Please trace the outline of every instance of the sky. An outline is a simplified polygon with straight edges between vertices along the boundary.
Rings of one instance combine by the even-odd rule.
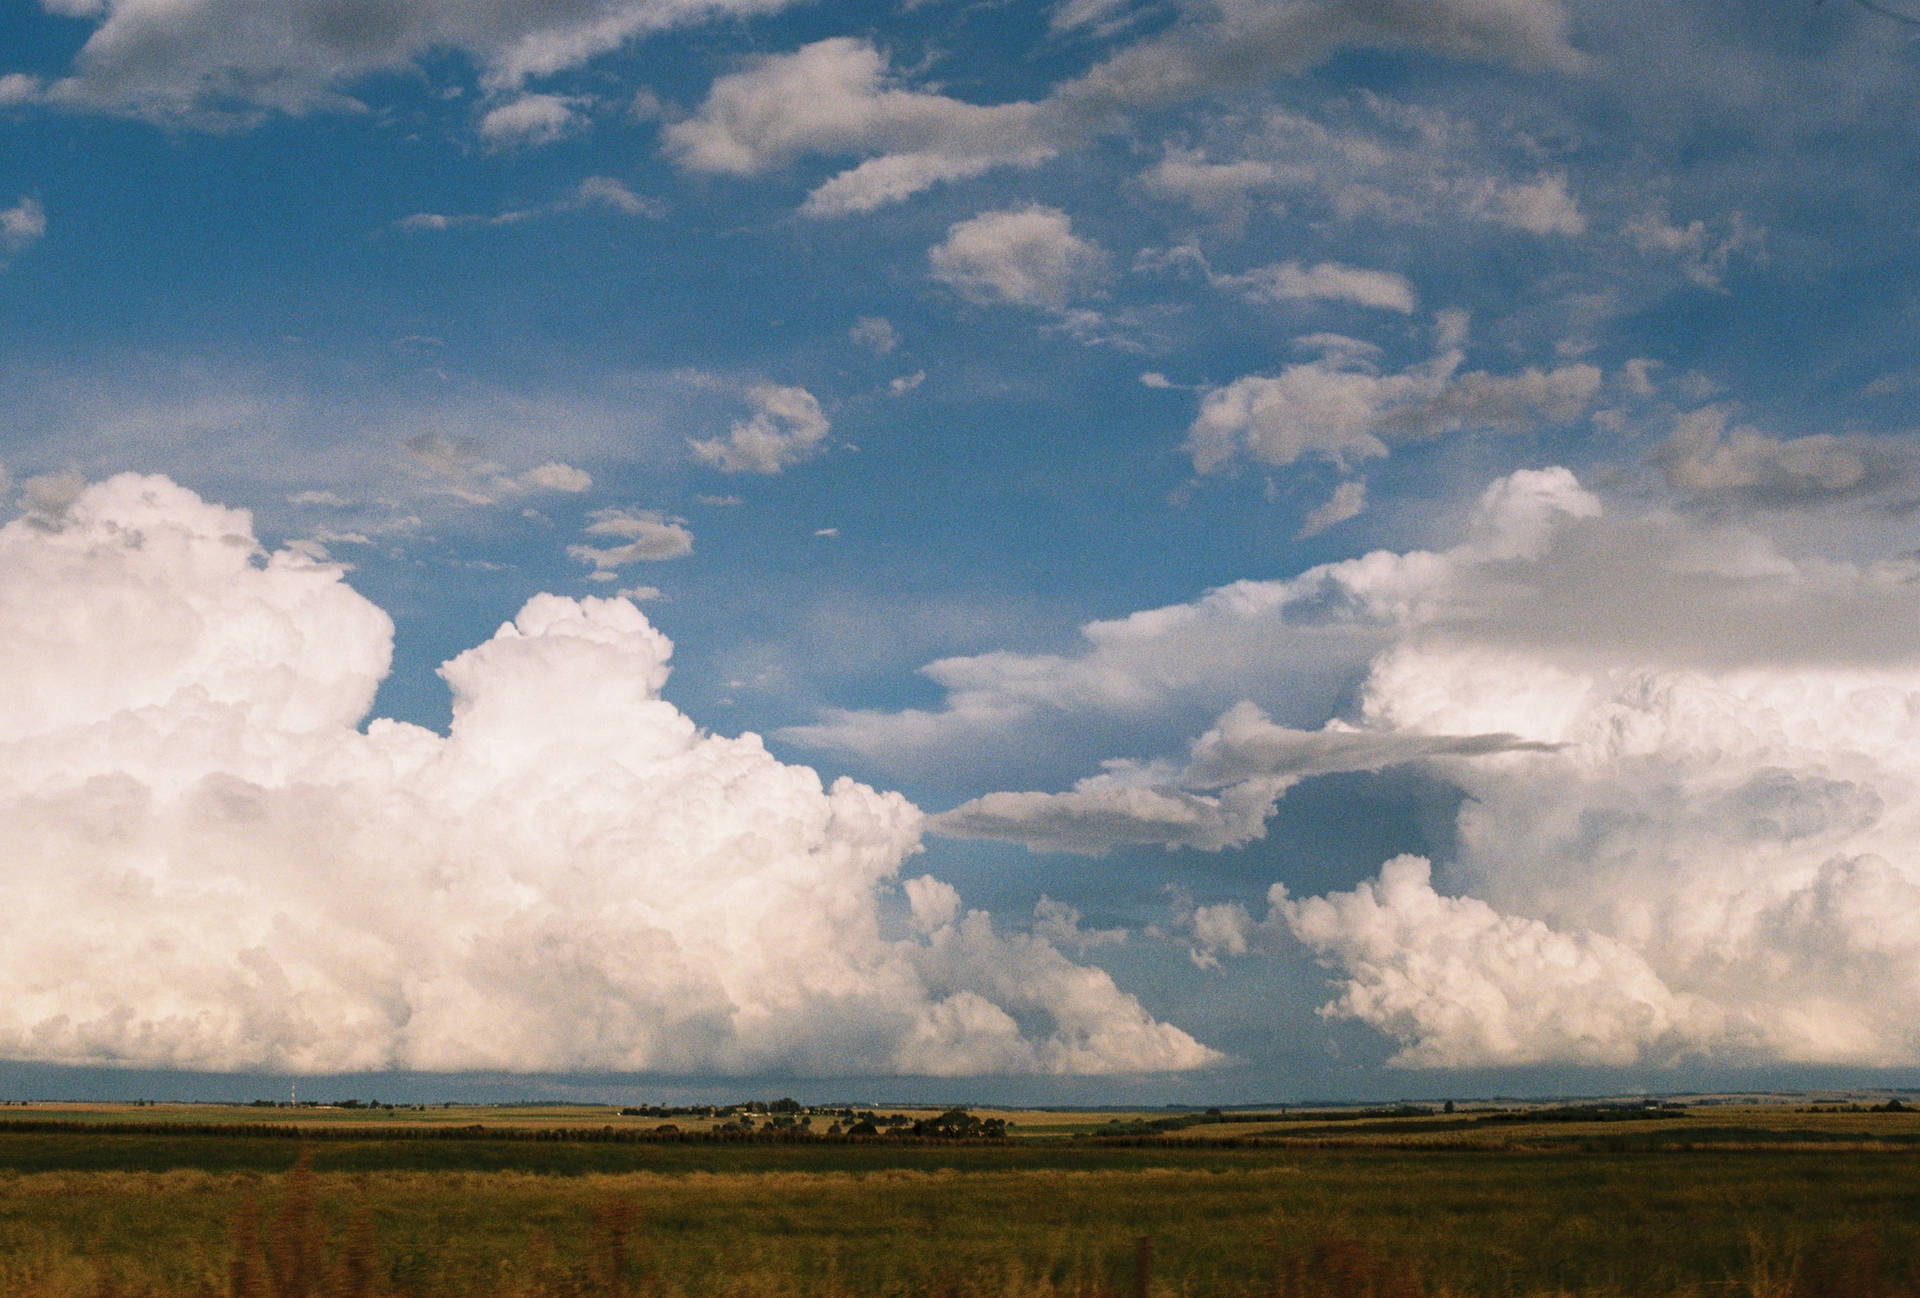
[[[1866,0],[898,0],[0,0],[0,1090],[25,1095],[275,1096],[290,1084],[399,1098],[843,1096],[1140,1104],[1915,1084],[1920,1074],[1920,400],[1920,12]]]

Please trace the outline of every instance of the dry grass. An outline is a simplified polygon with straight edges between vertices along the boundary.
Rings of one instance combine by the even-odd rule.
[[[1747,1113],[1672,1121],[1515,1125],[1460,1148],[1432,1144],[1437,1133],[1384,1122],[1343,1125],[1343,1146],[1304,1141],[1260,1148],[1031,1140],[951,1149],[922,1146],[608,1147],[545,1142],[316,1141],[303,1156],[298,1140],[127,1132],[0,1136],[0,1298],[705,1298],[1710,1298],[1911,1298],[1920,1267],[1911,1115]],[[1691,1140],[1718,1130],[1716,1148],[1654,1143],[1683,1128]]]

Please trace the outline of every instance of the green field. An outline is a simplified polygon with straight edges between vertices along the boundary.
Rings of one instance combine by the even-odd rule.
[[[1910,1112],[1808,1112],[1791,1107],[1731,1106],[1656,1112],[1567,1110],[1239,1115],[1013,1114],[1009,1139],[826,1138],[787,1131],[717,1140],[704,1120],[662,1137],[659,1120],[585,1108],[380,1110],[11,1106],[0,1110],[0,1294],[85,1298],[148,1294],[288,1298],[376,1295],[841,1295],[1283,1295],[1287,1298],[1554,1295],[1876,1298],[1920,1292],[1920,1116]]]

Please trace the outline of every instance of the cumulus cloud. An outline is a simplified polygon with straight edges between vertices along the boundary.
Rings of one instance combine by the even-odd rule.
[[[1205,392],[1189,431],[1188,448],[1198,472],[1212,472],[1240,455],[1259,463],[1282,466],[1308,456],[1344,466],[1387,455],[1391,445],[1423,441],[1466,429],[1517,432],[1573,421],[1588,412],[1601,386],[1601,370],[1580,362],[1546,370],[1530,367],[1510,376],[1463,370],[1465,351],[1453,344],[1426,361],[1397,372],[1381,373],[1370,355],[1344,348],[1269,376],[1250,375]]]
[[[1910,1066],[1920,1053],[1913,1012],[1920,1007],[1920,867],[1909,846],[1920,808],[1911,719],[1920,713],[1920,673],[1909,654],[1872,669],[1783,664],[1715,672],[1675,668],[1653,655],[1576,665],[1567,653],[1453,647],[1402,649],[1375,666],[1367,709],[1382,724],[1451,724],[1504,717],[1564,746],[1551,755],[1461,772],[1460,856],[1448,875],[1468,896],[1441,899],[1406,866],[1380,883],[1383,915],[1361,896],[1280,905],[1280,918],[1335,970],[1341,991],[1329,1011],[1369,1022],[1402,1044],[1402,1062],[1425,1065],[1561,1061],[1662,1064],[1686,1057]],[[1529,961],[1546,976],[1525,981]]]
[[[538,492],[580,493],[590,489],[593,480],[588,472],[560,462],[548,462],[516,474],[502,464],[487,457],[476,443],[453,440],[440,434],[422,433],[405,440],[404,449],[409,463],[423,476],[429,490],[475,505],[489,505]]]
[[[1424,760],[1538,750],[1543,746],[1508,734],[1454,735],[1370,733],[1335,721],[1317,732],[1278,726],[1257,706],[1244,701],[1221,716],[1192,746],[1184,768],[1165,762],[1108,761],[1105,773],[1083,780],[1067,793],[993,792],[931,819],[929,830],[946,836],[1013,840],[1035,851],[1066,851],[1099,856],[1124,843],[1216,851],[1261,839],[1280,797],[1302,779],[1339,772],[1369,771]]]
[[[1740,524],[1656,512],[1613,517],[1564,470],[1515,474],[1488,489],[1467,541],[1447,552],[1370,555],[1280,583],[1248,585],[1100,628],[1097,645],[1075,659],[972,662],[978,695],[994,671],[1003,707],[1099,679],[1112,697],[1124,672],[1145,690],[1155,669],[1192,653],[1192,627],[1208,621],[1218,655],[1227,635],[1266,639],[1270,674],[1284,672],[1289,654],[1343,644],[1307,629],[1371,625],[1383,634],[1344,642],[1364,679],[1347,745],[1502,735],[1495,750],[1430,768],[1463,793],[1453,860],[1398,859],[1356,889],[1301,899],[1276,886],[1264,917],[1231,903],[1190,908],[1181,919],[1201,963],[1277,948],[1304,950],[1329,967],[1335,987],[1325,1013],[1369,1024],[1398,1045],[1397,1063],[1421,1067],[1670,1064],[1690,1057],[1912,1067],[1920,1050],[1920,724],[1920,653],[1910,632],[1920,614],[1920,571],[1910,557],[1859,564],[1788,555]],[[1296,769],[1310,732],[1289,732],[1250,712],[1228,714],[1164,787],[1195,792]]]
[[[688,439],[696,457],[725,473],[749,472],[774,475],[819,453],[831,426],[816,398],[803,387],[762,384],[750,388],[746,395],[755,412],[746,420],[734,423],[726,438]]]
[[[13,206],[0,211],[0,253],[11,254],[17,253],[44,236],[47,226],[44,209],[37,199],[27,195]]]
[[[570,546],[567,554],[576,561],[593,565],[597,574],[617,572],[619,568],[635,562],[668,560],[685,556],[693,552],[693,537],[683,520],[669,517],[658,511],[629,509],[602,509],[594,512],[585,533],[594,538],[615,538],[615,544]]]
[[[950,226],[945,240],[928,251],[932,276],[974,303],[1000,303],[1059,312],[1065,310],[1072,299],[1102,287],[1111,274],[1110,258],[1098,244],[1073,234],[1069,217],[1058,209],[1036,206],[1019,209],[986,212]]]
[[[1257,267],[1241,274],[1218,276],[1218,286],[1235,290],[1253,302],[1311,301],[1340,301],[1407,314],[1413,311],[1417,302],[1411,283],[1402,275],[1331,263],[1303,266],[1296,261]]]
[[[1055,31],[1070,31],[1083,28],[1101,28],[1115,21],[1127,7],[1128,0],[1064,0],[1054,7],[1049,26]]]
[[[1504,478],[1483,498],[1468,541],[1448,552],[1377,553],[1312,568],[1288,579],[1234,582],[1189,601],[1084,625],[1077,645],[1057,654],[994,652],[938,660],[920,669],[947,696],[939,709],[828,711],[814,724],[788,728],[781,735],[802,744],[852,751],[879,763],[921,756],[949,763],[984,745],[1033,746],[1076,716],[1150,717],[1175,709],[1206,709],[1209,716],[1251,698],[1335,699],[1396,636],[1429,616],[1455,584],[1470,587],[1499,559],[1529,553],[1565,530],[1564,521],[1598,516],[1600,503],[1563,469]],[[1551,599],[1514,607],[1497,581],[1483,603],[1508,618],[1577,621],[1579,615]],[[1688,595],[1631,606],[1615,600],[1608,613],[1617,622],[1630,612],[1666,623],[1693,616]],[[1613,560],[1596,552],[1593,573],[1565,588],[1596,599]]]
[[[127,475],[82,490],[55,513],[0,527],[0,860],[0,958],[10,992],[0,1011],[0,1056],[64,1064],[337,1072],[373,1069],[974,1074],[1196,1068],[1219,1058],[1037,934],[1001,934],[984,913],[912,897],[918,927],[898,933],[896,877],[918,841],[920,815],[900,797],[775,761],[756,738],[707,735],[661,697],[672,645],[628,601],[536,597],[494,635],[441,669],[455,699],[447,735],[381,719],[360,725],[389,661],[392,623],[327,565],[258,547],[247,514],[210,505],[164,479]]]
[[[1354,480],[1340,484],[1329,499],[1309,513],[1298,534],[1298,539],[1306,539],[1320,534],[1329,528],[1355,517],[1364,512],[1366,504],[1366,487],[1363,481]]]
[[[1582,235],[1589,225],[1565,173],[1535,170],[1526,155],[1508,158],[1503,143],[1482,140],[1471,121],[1372,95],[1326,107],[1318,118],[1278,108],[1224,140],[1211,152],[1178,143],[1169,145],[1160,161],[1139,176],[1147,193],[1179,203],[1236,232],[1256,206],[1317,207],[1337,223],[1366,221],[1415,226],[1464,221],[1506,228],[1541,237]]]
[[[526,486],[554,492],[581,493],[591,488],[593,479],[586,471],[558,462],[548,462],[529,470],[521,476],[520,481]]]
[[[1280,167],[1266,160],[1244,159],[1228,163],[1211,162],[1201,150],[1170,146],[1160,160],[1139,176],[1139,182],[1149,193],[1178,202],[1236,232],[1243,226],[1252,208],[1254,195],[1279,189],[1284,175]]]
[[[1565,173],[1544,173],[1528,181],[1510,183],[1488,178],[1472,188],[1465,197],[1468,210],[1495,222],[1538,235],[1578,236],[1586,232],[1587,222],[1569,191]]]
[[[1080,77],[1058,84],[1045,100],[979,105],[902,84],[872,42],[843,36],[819,41],[788,54],[766,57],[715,81],[695,115],[666,129],[669,154],[688,169],[744,176],[760,174],[806,155],[863,158],[811,191],[801,210],[814,217],[844,216],[899,201],[940,183],[976,177],[1001,166],[1034,167],[1105,132],[1122,129],[1132,112],[1253,88],[1276,77],[1306,71],[1342,47],[1412,47],[1451,57],[1572,71],[1587,65],[1567,41],[1567,16],[1556,0],[1334,0],[1218,0],[1190,5],[1171,29],[1127,46]],[[1541,209],[1531,205],[1517,219],[1539,221]],[[1496,198],[1489,211],[1507,213]]]
[[[935,828],[987,831],[1048,848],[1097,850],[1101,842],[1200,844],[1243,836],[1264,812],[1261,784],[1413,754],[1463,794],[1449,861],[1391,860],[1376,880],[1315,898],[1276,889],[1263,916],[1231,903],[1191,907],[1181,920],[1201,962],[1279,948],[1306,952],[1327,965],[1334,986],[1327,1013],[1373,1026],[1411,1067],[1476,1067],[1555,1063],[1665,1065],[1689,1059],[1914,1067],[1920,1052],[1920,852],[1920,563],[1910,556],[1851,562],[1785,552],[1745,521],[1695,513],[1610,512],[1569,471],[1517,472],[1489,486],[1459,545],[1439,551],[1378,552],[1273,581],[1235,583],[1194,601],[1087,626],[1073,651],[1051,655],[993,653],[935,663],[926,673],[949,691],[942,710],[831,715],[796,737],[889,758],[901,750],[960,755],[988,740],[1015,747],[1102,717],[1139,722],[1213,696],[1313,698],[1312,662],[1328,675],[1327,708],[1360,679],[1352,723],[1302,731],[1251,707],[1232,707],[1180,762],[1120,762],[1064,794],[995,794],[935,819]]]
[[[1675,257],[1687,278],[1700,287],[1721,290],[1725,275],[1736,257],[1759,258],[1764,252],[1767,231],[1750,223],[1742,212],[1736,211],[1710,225],[1697,217],[1681,226],[1671,220],[1665,203],[1657,203],[1627,222],[1621,232],[1640,252]]]
[[[1129,46],[1055,92],[1059,101],[1086,110],[1162,107],[1196,97],[1254,87],[1275,76],[1305,72],[1342,47],[1415,48],[1448,57],[1573,73],[1585,71],[1589,61],[1570,44],[1568,14],[1557,0],[1297,0],[1216,0],[1186,7],[1185,19],[1164,33]]]
[[[1797,508],[1843,503],[1871,503],[1903,514],[1915,507],[1920,459],[1910,442],[1882,438],[1820,434],[1784,439],[1769,437],[1750,425],[1730,425],[1732,410],[1724,404],[1712,404],[1679,417],[1668,440],[1651,455],[1671,486],[1704,503],[1724,502],[1751,508]]]
[[[860,317],[848,331],[850,340],[880,356],[889,355],[899,343],[899,332],[886,317]]]
[[[577,188],[577,198],[580,205],[605,207],[625,215],[658,219],[665,215],[666,207],[660,200],[636,194],[616,178],[604,176],[592,176],[583,180]]]
[[[1296,940],[1339,973],[1343,991],[1322,1012],[1361,1020],[1406,1045],[1391,1061],[1407,1067],[1482,1067],[1558,1063],[1623,1066],[1639,1062],[1644,1053],[1695,1041],[1718,1024],[1711,1004],[1669,989],[1641,956],[1622,943],[1594,932],[1562,933],[1534,919],[1501,914],[1475,898],[1441,896],[1431,887],[1428,861],[1405,855],[1384,864],[1376,881],[1360,883],[1353,891],[1294,901],[1279,887],[1271,898],[1275,912]]]
[[[1075,907],[1043,895],[1034,908],[1034,932],[1058,948],[1071,948],[1077,951],[1108,945],[1124,945],[1128,936],[1126,928],[1090,929],[1083,926],[1081,912]]]
[[[493,143],[507,145],[536,146],[554,142],[580,125],[579,100],[565,96],[529,93],[519,95],[488,110],[481,119],[479,128],[482,136]]]
[[[74,15],[96,22],[68,75],[55,79],[39,93],[47,101],[195,126],[218,127],[254,121],[267,112],[357,111],[352,84],[371,73],[401,69],[433,50],[459,51],[480,64],[483,87],[504,94],[520,90],[528,80],[574,69],[647,33],[712,18],[776,11],[786,0],[583,0],[579,3],[476,5],[450,0],[106,0]],[[511,115],[535,112],[506,105]]]
[[[20,73],[0,74],[0,107],[34,102],[40,96],[43,86],[41,79],[30,74]]]
[[[992,792],[932,819],[929,830],[947,837],[996,839],[1017,842],[1034,852],[1058,851],[1097,856],[1123,845],[1147,845],[1215,851],[1248,843],[1262,836],[1283,787],[1276,781],[1247,781],[1212,795],[1141,781],[1137,772],[1127,770],[1086,778],[1065,793]]]
[[[1411,314],[1418,302],[1411,282],[1399,274],[1332,263],[1305,265],[1295,261],[1258,266],[1241,273],[1217,273],[1196,244],[1187,243],[1164,249],[1144,250],[1136,259],[1136,270],[1198,270],[1212,287],[1233,293],[1255,303],[1332,301]]]
[[[665,129],[663,137],[670,156],[686,169],[743,176],[759,174],[807,155],[872,155],[814,189],[801,210],[812,217],[831,217],[863,212],[903,199],[941,182],[978,176],[997,166],[1033,166],[1053,156],[1058,147],[1040,123],[1038,106],[1030,103],[983,106],[898,85],[880,51],[868,41],[838,36],[811,44],[789,54],[762,58],[741,71],[717,79],[696,114]]]
[[[605,176],[590,176],[580,182],[570,194],[539,206],[506,209],[491,213],[413,213],[394,221],[394,227],[408,233],[438,232],[467,227],[501,227],[593,209],[611,210],[626,216],[660,219],[666,215],[666,205],[657,199],[635,193],[619,180]]]

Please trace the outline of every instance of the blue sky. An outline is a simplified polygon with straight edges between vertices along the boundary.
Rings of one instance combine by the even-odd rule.
[[[833,5],[764,0],[0,0],[0,436],[9,724],[0,730],[9,998],[0,1045],[18,1087],[235,1089],[288,1071],[434,1088],[727,1088],[1189,1100],[1906,1080],[1920,1059],[1920,601],[1916,601],[1919,18],[1863,3],[1594,5],[1575,0],[1205,0]]]

